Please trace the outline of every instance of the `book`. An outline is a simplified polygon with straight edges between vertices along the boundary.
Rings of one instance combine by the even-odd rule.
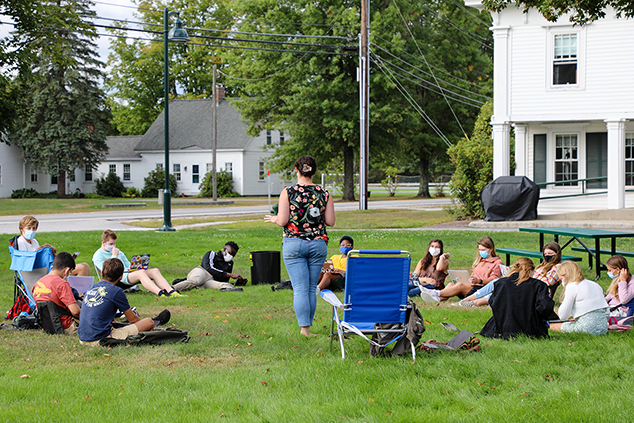
[[[150,254],[143,254],[139,255],[135,255],[131,257],[131,260],[130,271],[141,270],[147,270],[149,263],[150,258]]]

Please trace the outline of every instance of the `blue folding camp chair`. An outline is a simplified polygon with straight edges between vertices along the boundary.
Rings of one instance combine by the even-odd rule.
[[[36,310],[36,304],[32,294],[33,287],[38,280],[49,272],[52,266],[54,256],[50,247],[44,247],[36,251],[29,251],[17,250],[10,246],[9,249],[11,256],[11,263],[10,270],[14,270],[14,305],[7,313],[7,318],[12,319],[17,316],[22,312],[29,314],[33,314]]]
[[[331,349],[335,322],[341,349],[342,359],[345,359],[344,335],[359,335],[377,347],[384,347],[404,336],[407,330],[406,318],[408,283],[410,264],[410,253],[402,250],[351,250],[348,255],[344,299],[345,303],[341,302],[335,294],[328,290],[321,291],[319,295],[333,306],[331,330]],[[365,335],[376,333],[394,333],[398,335],[385,344],[377,343]],[[389,329],[375,330],[376,323],[395,324]],[[415,360],[415,347],[410,341],[413,359]],[[343,310],[343,318],[339,317],[339,310]]]

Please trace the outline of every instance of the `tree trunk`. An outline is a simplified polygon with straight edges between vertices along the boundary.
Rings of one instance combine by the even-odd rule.
[[[419,166],[419,172],[420,178],[419,189],[417,197],[430,198],[429,185],[429,178],[430,180],[429,171],[429,157],[424,153],[420,155]]]
[[[346,144],[343,151],[344,163],[344,178],[343,201],[356,201],[354,193],[355,186],[354,181],[354,148]]]
[[[58,187],[57,188],[57,196],[60,198],[65,198],[66,194],[66,172],[62,170],[61,169],[58,173],[57,182]]]

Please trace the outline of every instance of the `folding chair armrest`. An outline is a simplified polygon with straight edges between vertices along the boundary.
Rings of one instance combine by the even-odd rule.
[[[328,290],[322,290],[321,292],[320,290],[320,295],[323,299],[334,307],[341,308],[345,307],[344,306],[339,299],[332,291]]]

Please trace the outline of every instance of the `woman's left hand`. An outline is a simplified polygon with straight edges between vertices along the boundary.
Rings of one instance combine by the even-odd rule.
[[[277,223],[277,216],[275,215],[276,216],[269,215],[265,215],[264,218],[264,222],[267,223]]]

